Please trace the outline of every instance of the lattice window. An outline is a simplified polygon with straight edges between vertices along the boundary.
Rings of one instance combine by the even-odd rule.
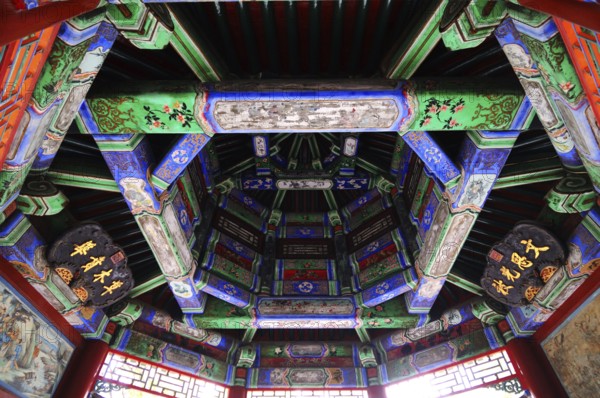
[[[435,371],[388,386],[386,392],[388,398],[395,398],[407,394],[415,394],[420,398],[433,398],[449,396],[465,391],[494,384],[507,379],[514,378],[515,370],[505,350],[501,350],[439,370]]]
[[[265,397],[280,398],[310,397],[327,398],[368,398],[368,392],[365,390],[307,390],[303,389],[301,390],[252,390],[247,392],[246,398],[261,398]]]
[[[166,396],[180,398],[228,398],[228,388],[188,375],[124,356],[111,351],[106,358],[99,375],[100,379],[94,391],[104,398],[137,397],[141,396],[148,397],[158,396],[162,397]],[[139,395],[140,390],[156,395]],[[118,384],[121,388],[113,387]]]

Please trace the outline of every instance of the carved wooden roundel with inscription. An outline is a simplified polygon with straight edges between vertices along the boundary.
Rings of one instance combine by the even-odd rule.
[[[529,304],[538,292],[560,266],[565,264],[565,252],[562,244],[555,235],[544,227],[534,222],[526,221],[518,224],[507,234],[503,240],[492,247],[487,256],[487,264],[481,280],[481,285],[491,297],[500,302],[509,306],[519,306]]]
[[[110,236],[96,223],[84,223],[68,231],[58,238],[49,248],[47,252],[47,259],[49,263],[63,280],[68,284],[83,303],[97,308],[109,306],[127,295],[134,285],[131,271],[127,265],[127,259],[123,250],[118,246],[114,244]]]

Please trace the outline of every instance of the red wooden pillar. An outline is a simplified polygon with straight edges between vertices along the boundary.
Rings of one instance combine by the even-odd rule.
[[[106,356],[109,350],[108,344],[101,340],[86,340],[81,347],[77,350],[74,358],[72,358],[58,386],[54,396],[58,397],[81,398],[86,398],[95,385],[97,376],[104,362]]]
[[[234,386],[229,388],[229,397],[234,398],[245,398],[247,394],[247,389],[244,387],[238,386]]]
[[[371,386],[367,389],[369,397],[370,398],[387,398],[386,391],[386,386]]]
[[[518,0],[519,4],[525,7],[545,13],[554,16],[559,17],[582,26],[586,27],[600,33],[600,6],[593,3],[582,2],[577,0]]]
[[[0,46],[34,33],[53,25],[95,9],[98,5],[100,0],[71,0],[61,1],[38,7],[31,10],[19,10],[15,8],[12,0],[0,0],[0,28]]]
[[[569,398],[541,348],[536,342],[531,339],[516,338],[510,341],[505,348],[512,362],[520,382],[523,387],[531,392],[535,397]]]

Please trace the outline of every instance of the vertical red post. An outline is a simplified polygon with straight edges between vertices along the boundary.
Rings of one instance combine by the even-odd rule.
[[[247,389],[244,387],[238,386],[234,386],[229,388],[229,395],[227,395],[231,398],[245,398],[247,394]]]
[[[600,33],[600,6],[594,3],[583,2],[576,0],[518,0],[518,3],[524,7],[539,11],[554,16],[559,17],[582,26],[586,27]]]
[[[369,398],[387,398],[386,391],[386,387],[384,386],[371,386],[367,388]]]
[[[506,349],[512,362],[520,382],[523,387],[531,392],[536,397],[569,398],[541,348],[537,343],[530,339],[517,338],[512,340],[507,344]]]
[[[106,356],[109,350],[108,344],[101,340],[86,340],[82,346],[77,350],[74,358],[72,358],[58,386],[54,396],[58,397],[81,398],[86,398],[95,385],[97,376],[104,362]]]
[[[11,0],[0,0],[0,28],[0,47],[10,42],[19,39],[53,25],[95,9],[99,5],[99,0],[69,0],[57,2],[46,5],[29,10],[17,10]]]

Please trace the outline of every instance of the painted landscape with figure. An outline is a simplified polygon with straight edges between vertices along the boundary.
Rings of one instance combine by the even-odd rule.
[[[57,332],[32,306],[17,293],[4,280],[0,278],[0,387],[17,393],[19,397],[43,398],[52,396],[73,352],[73,348],[68,340]]]

